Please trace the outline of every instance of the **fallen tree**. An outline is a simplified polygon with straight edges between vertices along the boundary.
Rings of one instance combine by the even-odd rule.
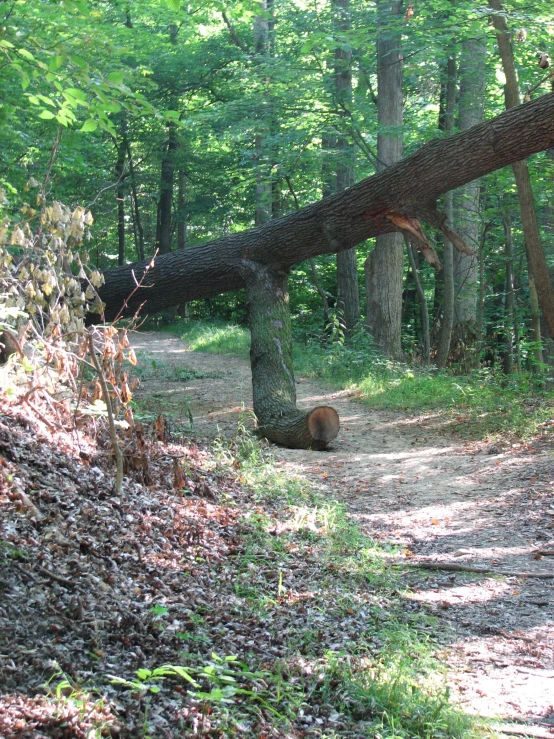
[[[322,448],[338,433],[338,418],[332,409],[302,414],[296,410],[288,302],[287,275],[290,267],[314,256],[346,250],[376,235],[400,229],[414,239],[427,260],[439,267],[438,259],[422,235],[418,220],[443,230],[458,249],[467,249],[459,237],[447,229],[436,205],[438,197],[486,174],[554,146],[554,92],[512,109],[495,118],[454,136],[433,140],[402,161],[342,192],[251,230],[227,236],[202,245],[158,256],[150,270],[146,261],[108,271],[99,295],[105,304],[105,317],[111,321],[117,314],[134,315],[138,310],[150,314],[186,302],[245,287],[252,335],[251,357],[254,394],[254,409],[262,431],[268,438],[288,446]]]

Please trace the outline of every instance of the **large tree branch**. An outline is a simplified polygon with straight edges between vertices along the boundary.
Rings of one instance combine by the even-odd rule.
[[[436,200],[441,195],[502,167],[554,146],[554,92],[512,109],[495,118],[454,136],[433,140],[402,161],[342,192],[252,230],[228,236],[197,247],[184,249],[157,257],[141,288],[129,302],[126,312],[133,315],[143,302],[145,312],[152,313],[192,299],[204,298],[245,286],[241,266],[245,259],[284,270],[315,255],[348,249],[378,234],[392,231],[396,228],[387,215],[392,212],[437,223]],[[149,262],[142,262],[106,272],[100,295],[106,306],[106,316],[109,320],[119,311],[124,301],[136,286]]]

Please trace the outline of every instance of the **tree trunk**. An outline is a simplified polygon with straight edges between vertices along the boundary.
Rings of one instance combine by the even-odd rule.
[[[251,336],[250,354],[252,373],[254,412],[257,418],[260,432],[274,442],[293,448],[324,449],[336,436],[339,430],[338,416],[333,409],[325,406],[319,407],[307,413],[297,410],[295,384],[292,365],[292,338],[290,317],[287,272],[244,260],[241,266],[246,286],[246,296]]]
[[[437,351],[435,359],[435,364],[438,369],[444,368],[448,360],[454,319],[454,248],[451,241],[445,236],[443,248],[443,265],[442,278],[443,282],[442,301],[442,310]],[[439,128],[451,135],[454,130],[454,117],[456,101],[456,64],[454,56],[449,56],[446,67],[445,96],[444,114],[439,118]],[[444,195],[444,206],[447,225],[453,229],[453,194],[451,190]]]
[[[379,0],[377,7],[379,28],[377,46],[378,100],[378,141],[377,146],[378,172],[402,159],[402,132],[403,110],[402,82],[403,74],[403,57],[401,49],[401,33],[398,23],[402,3],[397,0]],[[397,359],[402,357],[401,339],[402,287],[404,263],[403,238],[400,233],[391,233],[377,237],[375,247],[365,263],[367,306],[367,323],[375,342],[387,356]]]
[[[117,181],[116,194],[118,217],[118,266],[123,266],[125,263],[125,199],[123,179],[123,175],[125,159],[125,142],[123,138],[118,146],[117,153],[116,171]]]
[[[486,43],[479,39],[470,39],[462,43],[459,73],[460,77],[458,129],[462,131],[469,129],[483,120],[484,112]],[[454,261],[455,302],[454,309],[454,321],[456,338],[467,347],[474,343],[478,293],[478,254],[470,255],[457,252]],[[480,218],[479,213],[480,184],[477,180],[468,184],[454,195],[454,215],[455,229],[471,248],[477,250],[479,243]]]
[[[513,374],[514,365],[513,358],[514,343],[515,309],[514,281],[513,272],[513,256],[512,225],[510,213],[506,212],[503,217],[503,221],[505,242],[505,268],[504,335],[505,346],[504,361],[503,360],[505,374]]]
[[[177,212],[176,216],[177,222],[177,248],[180,249],[185,248],[186,244],[187,221],[186,204],[186,176],[183,170],[180,168],[178,176],[178,191]]]
[[[548,268],[540,235],[527,163],[522,158],[512,164],[520,202],[521,215],[530,272],[536,288],[538,300],[550,337],[554,339],[554,290],[551,283]],[[493,20],[501,59],[506,79],[505,91],[506,97],[506,108],[510,109],[519,105],[520,99],[517,74],[508,25],[505,16],[493,14]],[[489,0],[489,6],[495,11],[503,11],[501,0]]]
[[[255,152],[256,182],[255,225],[260,226],[270,221],[272,217],[272,207],[273,197],[270,166],[270,160],[267,142],[269,127],[264,98],[268,97],[269,89],[265,89],[260,102],[260,108],[257,112],[256,132],[254,140]],[[263,76],[263,69],[262,65],[267,64],[271,53],[269,29],[269,9],[271,5],[265,0],[259,0],[258,5],[261,13],[254,17],[253,34],[255,62],[262,68],[260,76]]]
[[[531,327],[531,332],[532,340],[534,345],[533,350],[533,354],[536,366],[543,364],[543,354],[541,338],[541,317],[538,294],[536,286],[529,263],[528,264],[528,276],[530,303]]]
[[[175,163],[174,156],[178,145],[177,136],[177,130],[174,123],[168,123],[168,138],[161,164],[160,183],[160,193],[158,205],[157,238],[157,248],[159,254],[168,254],[171,250],[172,222],[172,209]]]
[[[337,308],[346,332],[351,331],[360,317],[360,307],[356,248],[339,252],[336,257],[337,277]],[[335,51],[334,81],[335,99],[340,112],[340,120],[349,119],[352,102],[352,75],[351,68],[352,52],[338,47]],[[353,148],[341,129],[334,144],[338,154],[335,163],[335,173],[334,192],[340,192],[354,184],[355,180]],[[338,34],[351,30],[350,11],[350,0],[333,0],[334,24]]]
[[[144,233],[138,200],[133,156],[129,141],[125,137],[125,142],[129,166],[131,182],[131,187],[133,210],[133,218],[134,226],[136,230],[137,238],[136,248],[138,260],[143,260],[145,257],[144,244]]]
[[[422,337],[423,359],[423,364],[428,367],[430,363],[430,334],[428,308],[424,291],[419,277],[417,265],[412,245],[406,236],[405,241],[411,268],[419,301],[420,309]]]

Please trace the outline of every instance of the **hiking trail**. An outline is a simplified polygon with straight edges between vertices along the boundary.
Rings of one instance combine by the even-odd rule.
[[[554,469],[552,451],[539,445],[463,441],[456,435],[453,421],[438,412],[420,415],[371,409],[348,391],[335,392],[316,381],[297,377],[298,406],[332,405],[339,413],[342,429],[328,451],[318,452],[272,447],[276,459],[285,469],[313,480],[325,495],[341,503],[366,534],[381,543],[400,545],[399,561],[451,563],[534,574],[554,575]],[[409,570],[404,577],[408,598],[422,603],[443,628],[450,687],[454,696],[468,712],[534,725],[524,733],[535,736],[554,736],[554,578],[506,577],[457,571]],[[235,357],[192,352],[174,335],[163,333],[134,335],[133,346],[156,371],[144,377],[137,397],[165,415],[192,413],[193,435],[200,439],[233,435],[243,410],[251,408],[252,398],[249,362]]]

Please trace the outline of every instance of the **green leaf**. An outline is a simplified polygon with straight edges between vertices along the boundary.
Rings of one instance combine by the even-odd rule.
[[[77,100],[84,102],[88,101],[87,100],[86,94],[81,90],[77,88],[67,88],[65,92],[70,95]]]
[[[166,0],[168,7],[172,10],[176,12],[179,10],[180,6],[180,0]]]
[[[51,111],[45,109],[43,110],[42,110],[38,117],[42,119],[49,120],[50,120],[56,117],[54,113]]]
[[[112,84],[117,85],[122,84],[124,80],[124,76],[123,72],[112,72],[107,76],[106,80]]]
[[[75,64],[77,66],[82,70],[83,70],[88,68],[88,63],[83,59],[77,56],[71,55],[69,58],[71,62]]]
[[[10,42],[4,39],[0,40],[0,47],[5,48],[16,48],[13,46],[15,45]]]
[[[21,48],[19,49],[18,50],[18,54],[24,58],[30,61],[34,61],[35,58],[34,58],[33,54],[26,49],[25,48]]]
[[[92,119],[87,119],[84,123],[80,130],[82,131],[80,132],[92,132],[96,130],[98,126],[98,124],[96,120]]]
[[[54,72],[62,66],[64,59],[62,56],[55,56],[50,62],[48,67],[49,71]]]

